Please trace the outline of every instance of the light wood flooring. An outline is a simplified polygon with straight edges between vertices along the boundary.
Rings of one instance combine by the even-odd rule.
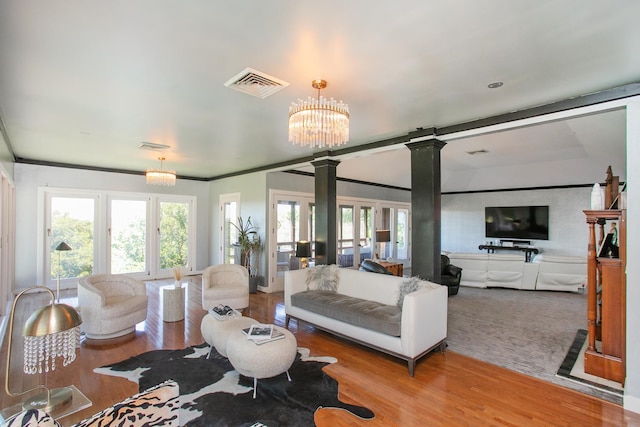
[[[325,371],[339,382],[341,400],[370,408],[375,414],[375,420],[363,421],[342,410],[322,409],[316,413],[316,425],[321,426],[628,426],[640,426],[640,415],[627,411],[614,404],[452,352],[431,354],[418,361],[414,378],[409,376],[405,362],[316,330],[303,323],[292,321],[289,329],[295,334],[299,346],[310,348],[312,355],[327,355],[336,357],[339,362],[325,367]],[[205,312],[201,307],[199,276],[188,278],[186,320],[168,324],[161,320],[159,289],[172,281],[148,281],[149,311],[147,321],[138,325],[137,331],[129,336],[103,342],[84,339],[78,352],[78,359],[71,365],[59,368],[47,378],[50,387],[74,384],[94,403],[91,407],[59,420],[64,426],[70,425],[137,392],[137,386],[127,380],[93,373],[92,369],[155,349],[175,349],[203,343],[199,325]],[[285,316],[282,293],[272,294],[257,293],[250,296],[250,306],[244,314],[262,322],[283,325]],[[12,360],[11,389],[15,391],[26,387],[21,369],[21,360]],[[18,307],[18,314],[26,313],[42,303],[43,294],[23,297],[24,307]],[[4,408],[20,401],[1,393],[0,407]],[[7,339],[1,347],[2,379],[3,383]],[[14,349],[21,351],[21,341],[14,341]]]

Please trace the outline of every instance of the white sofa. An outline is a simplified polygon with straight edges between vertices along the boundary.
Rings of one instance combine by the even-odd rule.
[[[586,289],[587,269],[587,262],[586,257],[560,256],[538,255],[533,261],[534,264],[539,266],[536,284],[536,290],[571,291],[576,292]]]
[[[525,256],[520,254],[513,254],[459,253],[452,252],[447,254],[452,264],[462,268],[461,286],[478,287],[482,288],[495,287],[530,290],[579,291],[584,288],[586,280],[586,257],[559,256],[537,255],[531,263],[525,262]]]
[[[416,360],[438,347],[444,352],[447,333],[447,287],[427,281],[418,281],[423,288],[404,296],[402,308],[398,313],[400,317],[399,336],[394,336],[341,320],[306,309],[292,303],[292,296],[307,291],[306,279],[309,269],[285,272],[285,306],[287,326],[291,318],[301,320],[332,333],[408,361],[409,374],[413,376]],[[382,309],[387,309],[391,312],[397,310],[402,284],[412,279],[342,268],[338,271],[338,283],[336,296],[345,298],[349,308],[354,310],[360,305],[366,305],[370,302],[379,303]],[[350,298],[354,298],[352,305]]]

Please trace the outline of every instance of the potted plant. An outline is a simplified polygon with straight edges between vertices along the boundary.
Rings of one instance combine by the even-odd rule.
[[[232,224],[238,233],[238,239],[237,246],[240,252],[240,264],[248,270],[250,278],[249,288],[252,293],[256,292],[258,285],[264,284],[264,277],[259,275],[260,265],[260,259],[264,247],[260,236],[256,228],[251,221],[250,215],[245,222],[242,217],[238,217],[237,224]]]

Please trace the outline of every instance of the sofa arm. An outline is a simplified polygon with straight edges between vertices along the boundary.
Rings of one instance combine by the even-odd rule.
[[[401,345],[404,354],[410,357],[415,357],[446,338],[447,332],[448,290],[446,286],[437,285],[427,282],[428,288],[411,293],[405,296],[403,305],[401,331]]]
[[[449,275],[457,278],[461,277],[462,269],[460,267],[450,264],[445,267],[445,268],[443,272]]]
[[[284,287],[285,301],[285,310],[287,307],[291,307],[291,295],[308,290],[307,289],[306,281],[307,273],[307,269],[302,269],[300,270],[285,271]]]

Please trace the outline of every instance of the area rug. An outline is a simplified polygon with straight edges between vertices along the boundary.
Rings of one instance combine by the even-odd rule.
[[[147,352],[120,362],[95,369],[95,373],[122,377],[138,384],[140,391],[169,379],[176,381],[180,389],[180,424],[188,426],[314,426],[314,412],[323,407],[341,408],[364,420],[375,417],[372,411],[363,407],[346,404],[338,400],[338,382],[324,373],[321,368],[338,360],[331,357],[310,357],[308,349],[300,348],[290,371],[291,383],[284,374],[268,379],[258,380],[257,397],[253,399],[253,379],[238,374],[226,358],[221,356],[213,349],[208,360],[209,346],[204,344],[179,350],[159,350]]]
[[[583,329],[579,329],[576,334],[575,338],[565,358],[556,375],[588,386],[616,396],[622,396],[623,391],[621,385],[612,381],[607,380],[584,372],[584,353],[587,345],[587,341],[588,332]]]

